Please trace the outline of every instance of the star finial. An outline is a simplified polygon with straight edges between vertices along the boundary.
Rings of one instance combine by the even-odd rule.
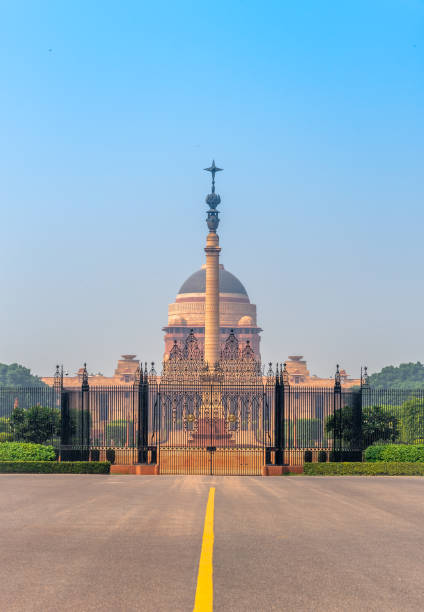
[[[219,168],[215,165],[215,161],[213,160],[211,167],[203,169],[206,171],[211,172],[212,176],[212,193],[215,193],[215,176],[216,172],[222,171],[224,169]]]

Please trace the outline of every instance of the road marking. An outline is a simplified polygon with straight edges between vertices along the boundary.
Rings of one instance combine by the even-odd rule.
[[[201,554],[199,564],[195,603],[193,612],[213,612],[213,556],[214,534],[214,503],[215,487],[210,487],[209,494],[206,510],[204,525]]]

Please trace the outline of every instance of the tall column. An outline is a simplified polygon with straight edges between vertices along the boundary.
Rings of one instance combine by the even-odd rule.
[[[211,167],[204,169],[212,174],[212,191],[206,198],[206,202],[209,206],[207,221],[209,232],[206,242],[206,284],[205,307],[205,328],[204,359],[210,370],[213,370],[220,357],[220,331],[219,308],[219,254],[221,250],[219,246],[219,238],[216,232],[219,222],[219,212],[216,210],[221,201],[219,195],[215,193],[215,174],[223,169],[216,167],[214,160]]]
[[[204,358],[210,369],[213,369],[215,365],[219,360],[220,354],[220,329],[219,306],[219,255],[220,251],[218,235],[214,232],[210,232],[207,237],[205,252],[206,252],[206,286],[205,309],[205,329]]]

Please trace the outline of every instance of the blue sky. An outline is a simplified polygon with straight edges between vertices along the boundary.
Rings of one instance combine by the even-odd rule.
[[[201,170],[214,159],[225,171],[216,178],[222,199],[220,232],[223,264],[241,279],[258,308],[258,322],[263,328],[262,359],[283,361],[289,354],[304,354],[314,374],[329,376],[338,361],[355,376],[363,363],[372,371],[404,361],[424,360],[423,282],[424,2],[416,0],[172,2],[0,2],[0,191],[1,319],[0,363],[23,362],[37,373],[47,375],[59,360],[72,372],[86,360],[90,370],[111,373],[120,354],[133,352],[145,359],[160,360],[163,348],[161,327],[166,324],[167,308],[187,276],[202,265],[206,230],[204,197],[209,190],[209,176]]]

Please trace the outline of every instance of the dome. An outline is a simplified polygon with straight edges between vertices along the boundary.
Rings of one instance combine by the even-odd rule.
[[[245,288],[238,278],[226,270],[220,264],[219,277],[219,282],[220,294],[224,293],[241,294],[247,297],[247,293]],[[179,294],[205,293],[206,289],[206,270],[204,265],[202,268],[194,273],[184,282],[179,291]]]
[[[186,325],[187,323],[186,319],[184,317],[175,315],[177,316],[175,316],[169,317],[169,324],[172,325],[178,325],[176,326],[182,325]]]
[[[238,326],[243,327],[253,326],[254,325],[252,317],[248,315],[244,315],[238,322]]]

